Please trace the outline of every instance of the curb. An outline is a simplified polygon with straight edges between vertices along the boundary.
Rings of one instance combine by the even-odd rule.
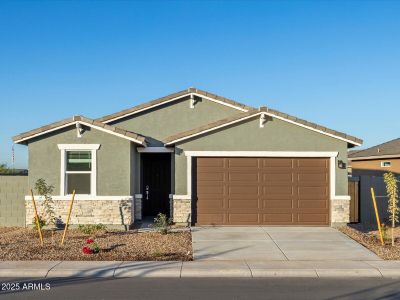
[[[4,261],[0,263],[0,277],[33,278],[65,278],[69,277],[86,278],[143,278],[147,277],[158,278],[224,278],[267,278],[288,277],[321,278],[400,278],[400,261],[190,261],[186,262],[176,261],[115,261],[109,262],[95,261]]]

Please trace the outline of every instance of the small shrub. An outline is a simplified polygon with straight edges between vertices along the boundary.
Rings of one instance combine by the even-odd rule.
[[[43,228],[47,223],[43,216],[38,215],[39,223],[40,227]],[[36,219],[36,217],[34,217],[32,221],[33,225],[33,229],[36,230],[38,230]]]
[[[50,225],[55,225],[56,223],[56,219],[54,209],[54,202],[51,195],[52,194],[54,190],[54,186],[50,185],[46,183],[45,179],[41,178],[35,182],[35,189],[40,196],[44,197],[44,199],[41,204],[42,205],[42,209],[44,216],[43,218],[47,221],[46,222],[43,226]]]
[[[170,226],[172,223],[171,219],[167,218],[167,217],[165,214],[159,213],[155,219],[154,217],[154,227],[162,234],[168,234],[170,229]]]
[[[86,239],[86,246],[85,246],[82,248],[82,252],[85,254],[95,254],[100,252],[100,249],[97,243],[92,239],[88,239],[87,241]]]
[[[78,225],[78,230],[83,233],[86,234],[94,234],[100,231],[104,231],[107,229],[105,225],[100,223],[101,224],[92,224],[82,225]]]
[[[382,223],[381,226],[382,237],[385,243],[391,242],[389,241],[391,240],[388,233],[388,226],[386,224]]]

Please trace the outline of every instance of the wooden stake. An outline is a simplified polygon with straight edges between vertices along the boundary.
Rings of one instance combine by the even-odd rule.
[[[71,214],[74,200],[75,194],[75,190],[73,190],[72,198],[70,204],[69,211],[65,227],[61,242],[61,247],[64,243],[64,241],[69,224]]]
[[[38,229],[41,245],[42,247],[43,245],[43,238],[40,223],[36,205],[33,193],[33,191],[32,189],[30,190],[33,204],[35,215],[36,224]]]
[[[382,246],[384,245],[384,242],[382,233],[380,220],[378,210],[375,195],[374,190],[371,186],[371,194],[373,202],[375,212],[376,216],[377,223],[380,236],[380,238]]]

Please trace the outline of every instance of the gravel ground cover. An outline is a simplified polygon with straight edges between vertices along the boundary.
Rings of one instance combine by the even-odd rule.
[[[103,231],[93,235],[84,234],[75,229],[68,230],[64,246],[59,246],[63,231],[43,230],[44,242],[44,247],[40,246],[38,233],[32,229],[24,228],[0,228],[0,260],[90,260],[107,261],[118,260],[125,261],[129,260],[134,261],[165,261],[176,260],[187,261],[192,259],[191,233],[187,231],[172,232],[166,235],[163,235],[157,232],[138,232],[134,230],[126,231]],[[92,238],[100,246],[100,252],[96,254],[83,254],[82,249],[86,244],[86,240]]]
[[[386,260],[400,260],[400,228],[395,228],[395,246],[392,246],[390,237],[391,235],[391,229],[389,228],[387,232],[389,239],[385,241],[386,243],[383,247],[381,244],[378,230],[370,230],[366,229],[359,225],[350,225],[348,226],[340,227],[339,230],[364,246],[375,253],[380,257]]]

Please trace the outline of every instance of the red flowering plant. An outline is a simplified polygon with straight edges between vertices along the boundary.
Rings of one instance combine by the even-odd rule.
[[[93,239],[87,239],[86,242],[86,247],[85,245],[82,249],[82,252],[85,254],[94,254],[99,252],[100,250],[100,249],[98,245]]]

